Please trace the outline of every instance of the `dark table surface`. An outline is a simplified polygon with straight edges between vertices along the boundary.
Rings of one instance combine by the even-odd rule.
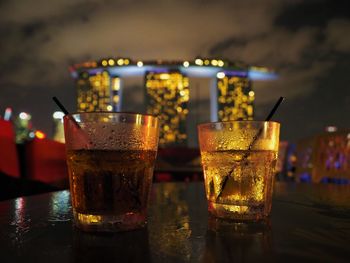
[[[170,262],[349,262],[350,256],[350,185],[319,185],[284,183],[275,183],[272,217],[266,225],[249,225],[218,222],[208,217],[203,183],[160,183],[153,185],[149,214],[148,227],[142,230],[112,234],[90,234],[81,232],[73,227],[69,191],[62,191],[0,202],[0,262]]]

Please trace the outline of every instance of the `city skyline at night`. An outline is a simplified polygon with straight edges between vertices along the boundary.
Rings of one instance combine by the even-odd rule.
[[[330,125],[345,129],[349,126],[342,113],[350,111],[350,97],[347,85],[350,81],[348,72],[350,57],[350,16],[347,11],[347,1],[320,0],[316,1],[282,1],[275,0],[253,1],[169,1],[163,2],[152,0],[140,3],[132,1],[49,1],[27,1],[5,1],[1,3],[0,30],[2,36],[0,66],[0,115],[4,116],[5,108],[10,107],[16,112],[29,112],[32,116],[33,126],[48,134],[52,133],[52,113],[57,110],[50,97],[55,96],[61,99],[68,109],[73,112],[77,110],[77,95],[76,84],[67,69],[73,64],[98,58],[115,58],[120,55],[145,61],[157,59],[185,61],[198,56],[228,59],[234,61],[242,61],[248,65],[260,65],[273,68],[280,77],[272,81],[252,81],[254,96],[254,119],[263,120],[278,97],[285,96],[286,100],[273,119],[282,123],[281,138],[292,141],[315,134]],[[194,126],[200,122],[210,120],[210,94],[207,79],[193,80],[189,77],[192,84],[190,90],[193,100],[189,102],[189,107],[198,108],[197,112],[188,115],[189,122]],[[121,107],[131,111],[143,111],[143,93],[139,91],[143,79],[137,76],[123,81],[125,104]],[[118,58],[114,63],[118,66]]]
[[[166,61],[162,60],[152,61],[144,61],[118,57],[86,62],[73,65],[70,69],[72,76],[75,80],[77,92],[77,106],[78,112],[104,111],[123,111],[124,100],[122,95],[125,88],[122,84],[127,77],[142,76],[145,83],[139,89],[143,89],[145,113],[158,116],[160,121],[160,136],[159,143],[161,147],[178,146],[187,147],[189,139],[191,147],[196,146],[197,136],[188,136],[195,127],[188,127],[187,118],[190,110],[188,104],[192,96],[190,92],[191,82],[188,77],[209,78],[210,100],[210,117],[209,121],[248,120],[253,120],[255,95],[251,84],[251,80],[277,80],[277,74],[270,69],[260,67],[243,65],[243,64],[217,58],[202,58],[198,57],[192,60],[178,61]],[[198,108],[192,107],[191,111],[199,112]]]

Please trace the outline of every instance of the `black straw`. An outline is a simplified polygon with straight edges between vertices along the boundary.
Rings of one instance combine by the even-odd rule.
[[[62,111],[63,113],[69,117],[69,118],[74,124],[78,129],[81,129],[80,125],[78,124],[74,118],[70,115],[68,111],[58,99],[58,98],[54,96],[55,97],[52,97],[53,100]]]
[[[269,121],[275,113],[278,108],[285,98],[286,97],[280,97],[274,106],[265,120],[265,121]]]
[[[54,96],[53,98],[52,96],[52,98],[57,105],[62,111],[65,115],[68,115],[69,113],[67,110],[58,99],[58,98]]]
[[[259,129],[259,130],[253,138],[253,139],[248,148],[247,151],[243,157],[241,161],[244,162],[246,161],[249,156],[251,150],[253,146],[263,131],[263,127]],[[273,116],[278,108],[285,98],[286,97],[280,97],[266,118],[265,121],[270,121],[270,120]],[[228,181],[230,175],[232,174],[233,170],[232,168],[227,175],[225,177],[222,184],[221,183],[221,188],[219,193],[216,199],[217,199],[221,196],[226,185]]]

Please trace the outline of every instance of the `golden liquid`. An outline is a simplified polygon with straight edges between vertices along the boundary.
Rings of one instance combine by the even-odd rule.
[[[119,215],[133,213],[138,213],[145,214],[149,192],[151,186],[153,173],[153,168],[156,155],[156,151],[124,151],[102,150],[72,150],[67,153],[72,203],[74,210],[79,213],[89,215]]]
[[[271,208],[272,190],[272,185],[277,156],[277,152],[265,150],[249,151],[237,151],[231,150],[229,151],[224,151],[202,152],[202,162],[204,171],[205,181],[206,195],[209,202],[209,211],[220,217],[225,217],[231,213],[233,218],[237,217],[242,219],[247,218],[258,219],[269,214]]]

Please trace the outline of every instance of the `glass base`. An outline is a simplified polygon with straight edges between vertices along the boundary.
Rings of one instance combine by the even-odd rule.
[[[76,227],[84,231],[91,232],[116,232],[133,230],[137,229],[142,228],[146,225],[146,215],[139,213],[129,213],[122,215],[96,215],[79,213],[73,210],[74,222]]]
[[[268,214],[265,212],[265,208],[263,204],[257,205],[230,205],[217,203],[208,201],[208,209],[209,213],[215,217],[225,219],[233,220],[238,222],[257,221],[265,220],[268,218]]]

